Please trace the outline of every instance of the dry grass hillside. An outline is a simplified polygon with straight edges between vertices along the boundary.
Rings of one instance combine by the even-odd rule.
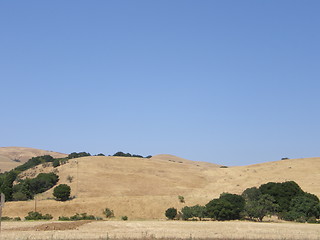
[[[52,199],[52,189],[36,197],[37,201],[36,206],[38,211],[51,214],[55,217],[72,215],[83,212],[103,217],[102,210],[107,207],[113,209],[117,218],[126,215],[131,219],[159,219],[164,218],[164,211],[171,206],[180,209],[186,205],[203,204],[225,192],[235,193],[239,194],[248,187],[257,186],[270,181],[281,182],[291,180],[296,181],[305,191],[313,193],[320,197],[320,158],[292,159],[247,166],[222,168],[214,164],[191,161],[168,155],[158,155],[149,159],[143,158],[109,157],[95,156],[72,159],[66,164],[56,168],[39,166],[22,174],[26,176],[35,176],[39,173],[55,170],[60,178],[59,183],[65,183],[71,186],[74,199],[66,202],[58,202]],[[25,202],[14,202],[6,203],[4,210],[4,216],[18,216],[23,217],[35,208],[35,200]],[[184,196],[185,203],[179,202],[178,195]]]
[[[50,155],[55,158],[62,158],[67,156],[67,154],[59,153],[50,151],[31,148],[21,147],[0,147],[0,166],[1,172],[8,171],[20,165],[28,160],[33,157],[45,155]]]

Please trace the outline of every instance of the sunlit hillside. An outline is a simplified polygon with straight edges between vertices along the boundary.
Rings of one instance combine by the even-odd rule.
[[[24,173],[20,176],[35,176],[39,173],[54,171],[59,175],[60,179],[58,184],[63,183],[70,185],[72,189],[72,194],[75,198],[66,202],[58,202],[52,199],[52,189],[36,197],[36,210],[45,213],[50,213],[55,217],[72,215],[84,212],[98,216],[103,216],[102,211],[107,207],[114,210],[116,217],[127,216],[132,219],[159,219],[164,218],[164,211],[171,206],[180,209],[186,205],[203,204],[225,192],[235,193],[239,194],[248,187],[257,186],[270,181],[281,182],[291,180],[295,181],[306,191],[320,196],[320,184],[318,180],[320,176],[320,158],[290,159],[247,166],[223,168],[215,164],[186,160],[170,155],[158,155],[151,158],[108,157],[100,156],[95,156],[72,159],[67,163],[56,168],[39,166]],[[24,202],[7,202],[4,211],[4,216],[18,216],[23,217],[35,208],[35,200]],[[185,204],[179,201],[178,196],[184,196]]]

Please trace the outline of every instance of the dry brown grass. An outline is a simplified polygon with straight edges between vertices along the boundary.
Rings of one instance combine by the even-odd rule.
[[[70,216],[76,213],[87,213],[103,217],[102,211],[107,207],[113,210],[117,217],[126,215],[131,219],[165,219],[164,213],[167,208],[172,207],[180,209],[186,205],[205,204],[212,199],[217,197],[223,192],[240,193],[248,187],[257,186],[270,181],[280,182],[290,180],[296,181],[304,190],[320,196],[320,184],[319,180],[320,166],[320,158],[297,159],[285,160],[247,166],[222,168],[214,164],[190,161],[168,155],[161,155],[148,159],[112,157],[85,157],[71,160],[66,164],[55,168],[60,178],[59,183],[65,183],[71,186],[74,199],[66,202],[59,202],[47,199],[52,197],[52,189],[37,196],[37,210],[42,212],[52,214],[56,219],[60,216]],[[25,217],[29,211],[34,211],[34,200],[25,202],[7,202],[4,211],[4,215],[12,217]],[[50,167],[44,168],[40,166],[25,173],[34,176],[38,173],[52,171]],[[178,198],[179,195],[184,196],[185,203],[181,203]],[[72,183],[68,182],[68,176],[73,177]]]
[[[71,223],[29,222],[3,222],[2,239],[99,239],[142,239],[146,240],[159,239],[164,239],[168,240],[175,239],[258,239],[273,239],[277,240],[284,239],[299,239],[314,240],[319,239],[320,233],[320,229],[318,225],[309,224],[287,223],[263,223],[241,222],[236,221],[232,222],[193,222],[171,221],[97,221],[84,224],[78,224],[77,229],[67,230],[54,230],[45,228],[42,226],[53,224],[69,224]],[[18,230],[24,228],[28,230]]]

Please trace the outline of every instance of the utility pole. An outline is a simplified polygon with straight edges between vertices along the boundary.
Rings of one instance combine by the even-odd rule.
[[[77,167],[77,183],[76,190],[77,188],[76,192],[76,196],[78,199],[79,189],[79,164],[78,160],[75,160]]]
[[[0,235],[1,233],[1,225],[2,213],[2,209],[4,206],[5,200],[5,196],[2,192],[0,195]],[[0,236],[1,238],[1,234]]]

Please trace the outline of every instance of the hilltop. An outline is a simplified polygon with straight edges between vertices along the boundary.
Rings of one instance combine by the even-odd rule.
[[[34,157],[45,155],[50,155],[55,158],[62,158],[67,156],[67,154],[60,153],[46,150],[42,150],[33,148],[21,147],[0,147],[0,166],[1,172],[8,171],[24,163],[31,158]]]
[[[271,181],[280,182],[292,180],[298,183],[303,190],[320,196],[320,184],[318,180],[320,169],[320,158],[290,159],[247,166],[223,168],[219,165],[211,163],[192,161],[169,155],[157,155],[150,158],[118,157],[93,156],[70,159],[67,163],[56,168],[40,165],[21,174],[24,176],[35,177],[38,173],[54,171],[58,174],[60,179],[58,184],[64,183],[70,185],[72,189],[71,195],[76,198],[66,202],[59,202],[52,200],[52,188],[44,193],[37,195],[37,210],[46,213],[50,213],[55,217],[72,215],[84,212],[98,216],[103,216],[102,210],[107,207],[114,210],[116,217],[127,215],[131,219],[164,219],[164,211],[169,207],[175,207],[179,209],[186,205],[204,204],[224,192],[239,194],[248,187],[257,186]],[[33,200],[24,202],[7,202],[4,211],[4,216],[26,216],[28,212],[34,210],[35,202]],[[185,203],[181,203],[178,198],[179,194],[185,198]]]

